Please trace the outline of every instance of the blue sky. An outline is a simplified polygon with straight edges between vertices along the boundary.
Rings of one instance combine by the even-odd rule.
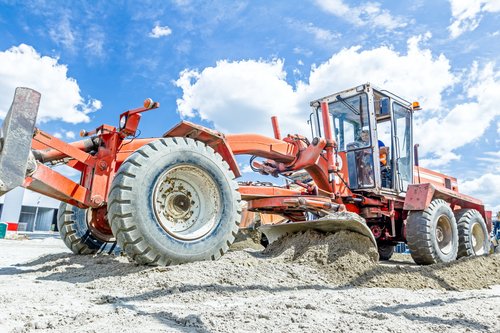
[[[161,108],[144,115],[141,125],[142,137],[159,136],[183,118],[228,132],[255,132],[271,134],[269,117],[275,114],[279,116],[283,132],[310,134],[305,122],[309,114],[308,101],[367,81],[422,103],[423,110],[417,114],[415,134],[426,166],[456,176],[463,191],[483,199],[491,209],[500,210],[500,27],[500,0],[401,1],[371,2],[333,0],[289,1],[91,1],[87,2],[47,1],[0,1],[0,115],[4,115],[10,103],[14,87],[22,85],[35,88],[42,93],[40,120],[44,129],[72,141],[81,128],[91,129],[102,123],[117,124],[119,114],[127,109],[139,106],[147,96],[161,102]]]

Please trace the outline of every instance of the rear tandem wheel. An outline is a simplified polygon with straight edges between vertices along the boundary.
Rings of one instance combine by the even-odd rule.
[[[458,236],[456,220],[450,207],[447,202],[441,199],[434,199],[424,211],[411,211],[408,216],[406,233],[407,243],[412,257],[417,264],[430,264],[442,262],[450,262],[456,259],[458,248]]]
[[[474,209],[460,209],[455,215],[457,220],[459,241],[458,254],[458,258],[467,256],[484,255],[489,253],[490,241],[485,221],[479,212]]]

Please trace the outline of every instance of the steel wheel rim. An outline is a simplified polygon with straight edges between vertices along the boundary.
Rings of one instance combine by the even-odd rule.
[[[452,249],[452,228],[450,219],[445,215],[441,215],[438,219],[436,227],[435,234],[439,249],[442,253],[446,255],[450,253]]]
[[[476,255],[480,255],[485,254],[484,246],[483,246],[485,239],[483,231],[481,225],[478,223],[474,223],[471,228],[471,241],[473,250]]]
[[[221,194],[216,182],[205,170],[197,166],[189,164],[182,164],[166,170],[160,176],[155,184],[153,194],[153,209],[157,220],[161,227],[170,235],[175,238],[180,240],[191,241],[202,238],[211,232],[217,225],[221,218],[222,212]]]

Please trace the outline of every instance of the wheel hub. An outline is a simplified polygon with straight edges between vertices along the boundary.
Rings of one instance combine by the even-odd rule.
[[[443,231],[442,231],[441,227],[438,227],[436,231],[436,238],[438,242],[442,242],[444,237],[443,235]]]
[[[191,193],[187,191],[183,192],[183,188],[179,188],[174,191],[169,193],[165,197],[165,204],[161,205],[163,209],[163,213],[165,217],[171,220],[175,223],[184,223],[189,220],[193,213],[191,209],[196,202],[191,200]]]
[[[192,165],[179,165],[166,171],[160,176],[155,185],[153,195],[153,207],[158,222],[162,228],[174,237],[183,240],[193,240],[198,239],[208,234],[216,225],[219,220],[222,210],[219,190],[217,185],[209,174],[199,167]]]
[[[106,242],[112,242],[116,240],[109,225],[107,218],[107,207],[101,207],[96,209],[87,209],[86,216],[87,226],[90,231],[92,235],[101,241]]]
[[[485,238],[481,225],[478,223],[474,223],[471,228],[471,241],[473,250],[475,255],[481,255],[485,254],[485,250],[483,245],[485,240]]]
[[[438,218],[435,233],[435,237],[438,244],[439,249],[444,255],[449,254],[452,249],[452,228],[451,223],[452,223],[446,215],[442,215]]]

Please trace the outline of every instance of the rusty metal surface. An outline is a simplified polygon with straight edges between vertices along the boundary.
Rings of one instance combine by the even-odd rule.
[[[0,195],[4,194],[18,186],[22,185],[24,181],[28,164],[28,160],[30,156],[32,139],[41,95],[37,91],[27,88],[16,88],[14,99],[7,115],[3,122],[2,133],[2,140],[0,159]]]
[[[88,209],[87,214],[88,227],[91,231],[92,235],[104,242],[111,242],[116,240],[113,234],[107,218],[107,206],[94,209]]]
[[[270,225],[263,225],[258,229],[263,232],[271,243],[284,235],[307,230],[317,230],[325,232],[337,232],[343,230],[345,230],[358,233],[369,238],[375,247],[377,247],[376,241],[371,231],[362,217],[354,213],[346,212],[332,214],[317,220],[302,222],[293,222]]]

